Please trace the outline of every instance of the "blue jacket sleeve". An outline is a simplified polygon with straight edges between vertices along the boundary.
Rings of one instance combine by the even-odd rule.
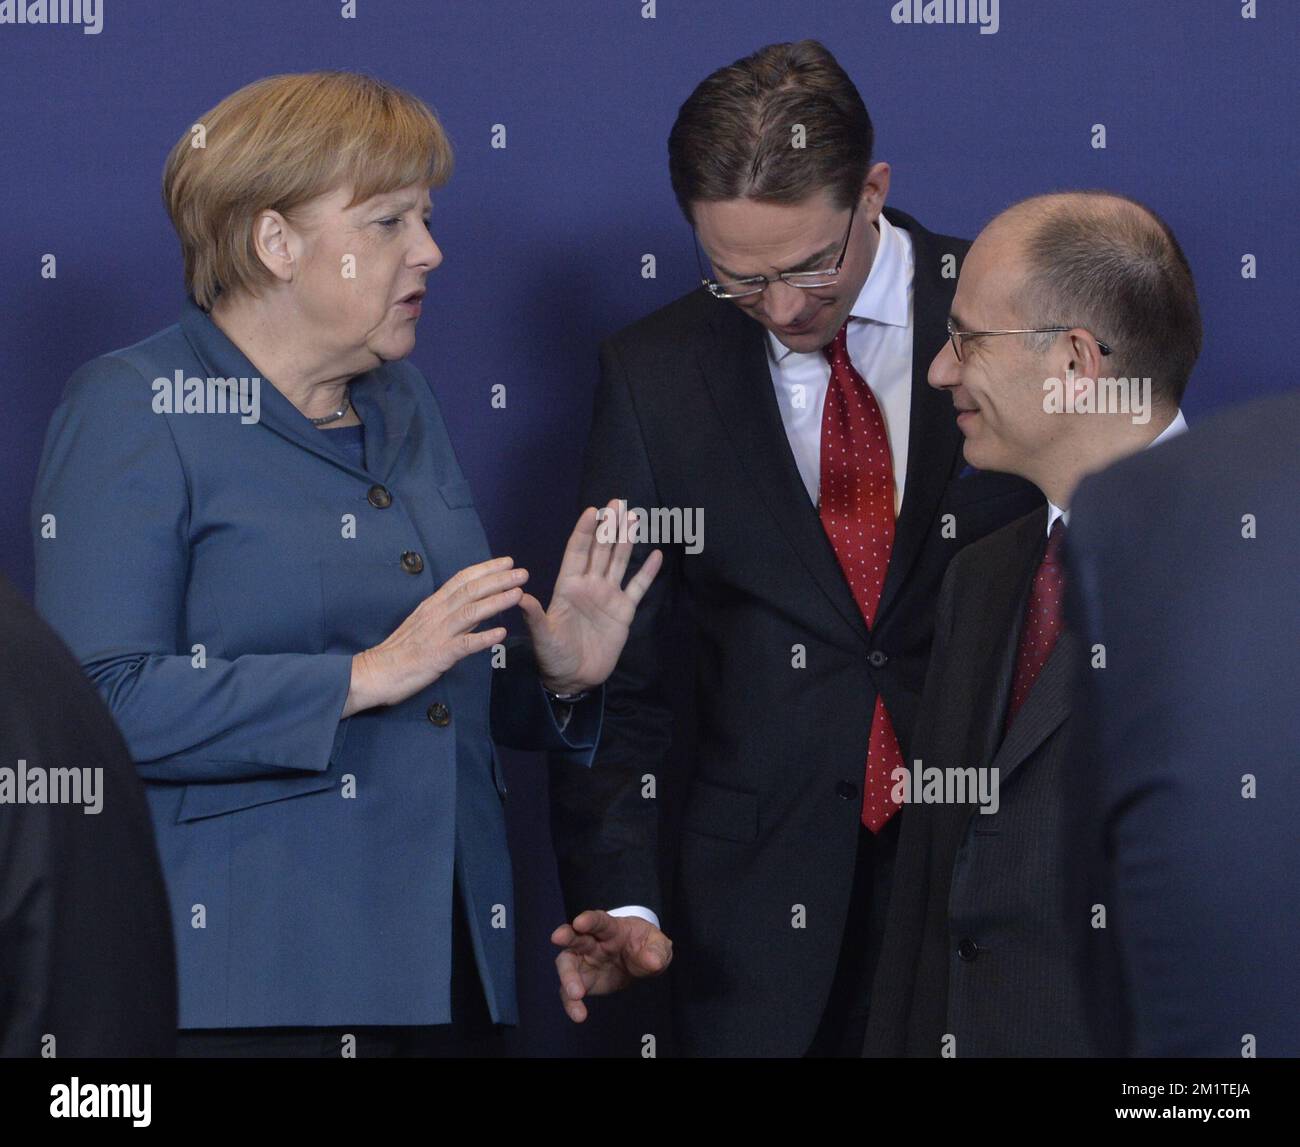
[[[531,643],[524,637],[507,638],[505,664],[493,671],[491,701],[491,725],[493,740],[500,745],[521,750],[553,751],[570,763],[590,767],[598,743],[603,716],[604,685],[573,706],[568,722],[562,726],[542,685]]]
[[[166,417],[152,411],[150,385],[132,365],[119,358],[103,356],[75,372],[48,429],[33,499],[37,607],[68,645],[105,698],[145,779],[183,782],[283,776],[286,771],[322,772],[337,757],[347,723],[339,720],[350,686],[350,655],[295,653],[247,655],[228,660],[196,657],[184,629],[190,528],[187,477]]]

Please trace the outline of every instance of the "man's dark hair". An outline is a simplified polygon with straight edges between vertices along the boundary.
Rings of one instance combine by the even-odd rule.
[[[1082,326],[1115,350],[1104,362],[1110,375],[1152,379],[1152,397],[1157,403],[1179,404],[1202,345],[1202,325],[1192,271],[1171,229],[1156,213],[1137,201],[1105,191],[1080,191],[1037,197],[1012,207],[1011,214],[1021,216],[1028,273],[1018,292],[1017,307],[1027,326]]]
[[[686,218],[693,223],[691,203],[745,198],[784,204],[801,202],[823,188],[828,190],[836,207],[846,209],[858,200],[870,164],[874,138],[872,122],[855,86],[827,49],[815,40],[769,45],[703,79],[681,107],[669,137],[669,168],[673,191]],[[795,125],[803,125],[804,147],[795,147]]]

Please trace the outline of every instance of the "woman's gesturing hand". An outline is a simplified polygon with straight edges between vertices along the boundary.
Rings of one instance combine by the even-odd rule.
[[[528,624],[543,684],[556,693],[578,692],[601,685],[611,673],[624,646],[636,609],[663,563],[663,553],[655,548],[625,587],[621,586],[633,548],[630,540],[605,541],[597,538],[597,510],[589,506],[581,515],[567,545],[549,608],[545,611],[535,597],[524,592],[518,602]],[[618,499],[609,502],[607,513],[618,514]],[[629,527],[637,521],[636,514],[628,514]]]
[[[513,568],[513,557],[499,557],[462,569],[429,596],[383,642],[354,656],[350,691],[341,716],[345,718],[367,708],[398,703],[426,687],[463,658],[505,641],[507,631],[503,626],[472,633],[477,625],[520,602],[528,571]]]

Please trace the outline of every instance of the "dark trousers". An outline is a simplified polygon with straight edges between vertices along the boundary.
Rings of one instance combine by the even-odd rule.
[[[418,1025],[321,1027],[269,1027],[180,1030],[178,1037],[177,1057],[336,1058],[343,1056],[345,1036],[353,1036],[357,1058],[401,1057],[488,1058],[502,1055],[502,1027],[492,1023],[475,963],[466,915],[457,881],[453,896],[451,1003],[452,1023],[423,1026]]]
[[[853,885],[840,953],[830,994],[819,1027],[805,1057],[861,1057],[870,1005],[871,986],[881,949],[902,811],[894,815],[878,835],[860,825]]]

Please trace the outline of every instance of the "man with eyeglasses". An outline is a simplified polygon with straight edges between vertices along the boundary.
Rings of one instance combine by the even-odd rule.
[[[677,200],[697,236],[703,286],[606,341],[582,491],[583,502],[706,510],[702,552],[657,542],[666,557],[607,689],[601,741],[591,770],[552,766],[553,834],[571,922],[555,929],[561,1002],[574,1022],[586,1019],[590,999],[665,970],[670,961],[676,1047],[690,1056],[860,1055],[899,819],[889,776],[907,757],[929,650],[934,602],[946,564],[960,548],[1041,504],[1024,481],[1000,474],[964,473],[951,404],[924,384],[926,367],[938,347],[966,241],[930,233],[908,216],[885,207],[891,168],[872,159],[872,122],[852,81],[818,42],[772,45],[707,77],[682,106],[669,139],[670,172]],[[660,806],[681,834],[662,833],[674,894],[666,902],[658,866]],[[680,680],[694,697],[669,695]]]
[[[933,358],[928,382],[953,402],[969,464],[1020,475],[1042,491],[1048,503],[963,550],[948,567],[937,609],[934,644],[918,721],[892,892],[865,1047],[868,1056],[1090,1056],[1102,1050],[1085,991],[1086,937],[1105,921],[1077,909],[1071,886],[1082,857],[1066,843],[1072,714],[1083,688],[1073,671],[1105,673],[1105,649],[1086,649],[1065,624],[1062,552],[1075,488],[1084,476],[1175,436],[1187,427],[1178,405],[1201,346],[1201,324],[1192,273],[1172,231],[1151,210],[1119,195],[1091,192],[1037,196],[1003,212],[979,235],[963,264],[949,319],[950,339]],[[1051,397],[1061,385],[1088,401],[1062,409]],[[939,783],[950,777],[965,782],[959,796]],[[1137,391],[1148,392],[1151,406],[1140,415]]]

